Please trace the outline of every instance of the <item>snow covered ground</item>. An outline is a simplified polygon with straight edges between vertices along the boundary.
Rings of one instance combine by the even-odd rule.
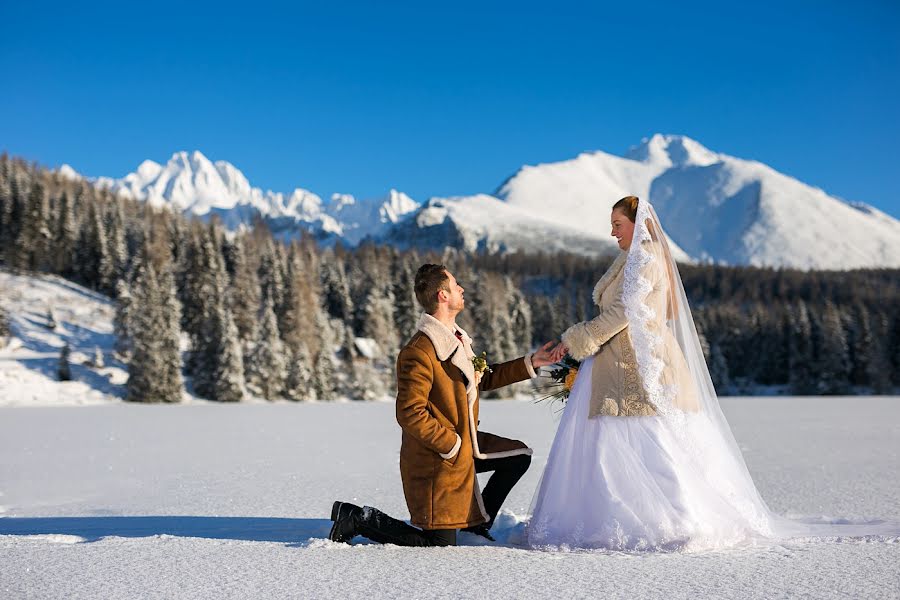
[[[463,533],[458,548],[414,549],[359,543],[350,546],[327,542],[329,508],[334,498],[374,505],[397,517],[408,518],[397,471],[399,432],[390,403],[370,403],[135,406],[124,404],[48,407],[0,406],[0,598],[383,598],[533,597],[664,598],[900,597],[900,542],[888,541],[800,542],[701,554],[550,553],[525,550],[515,546],[558,421],[553,407],[525,402],[485,402],[481,415],[483,429],[528,440],[536,450],[531,470],[513,491],[495,531],[500,541],[494,545]],[[724,398],[723,405],[761,492],[775,511],[792,515],[900,519],[900,397],[812,398]]]

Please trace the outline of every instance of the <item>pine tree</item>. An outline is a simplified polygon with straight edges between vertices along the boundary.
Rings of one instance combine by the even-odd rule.
[[[230,245],[230,261],[232,265],[231,284],[231,307],[240,340],[246,350],[257,338],[257,314],[260,304],[260,294],[259,281],[255,270],[251,265],[246,252],[246,236],[238,235]]]
[[[71,351],[68,342],[63,346],[58,363],[58,381],[70,381],[72,378],[70,366],[70,355]]]
[[[108,210],[105,222],[105,231],[107,238],[106,246],[108,251],[101,263],[101,279],[100,288],[109,295],[114,295],[116,291],[116,284],[124,275],[127,268],[128,254],[125,238],[125,226],[121,203],[117,201],[112,203]]]
[[[55,315],[55,312],[52,306],[48,307],[45,318],[45,324],[46,328],[52,331],[56,330],[58,326],[58,322]]]
[[[136,272],[132,290],[132,308],[129,327],[132,338],[132,355],[128,366],[129,378],[126,384],[126,400],[133,402],[156,403],[172,403],[181,401],[182,392],[181,363],[179,336],[180,312],[175,290],[174,279],[167,271],[158,277],[155,267],[145,254]]]
[[[398,343],[394,315],[394,301],[393,294],[379,286],[375,286],[371,291],[364,307],[364,320],[362,330],[363,337],[371,338],[375,340],[380,350],[380,357],[384,358],[391,357],[391,362],[398,352]]]
[[[527,302],[531,309],[532,315],[532,339],[542,341],[546,340],[559,339],[564,330],[555,329],[555,324],[553,316],[553,305],[550,298],[544,295],[530,297]]]
[[[791,393],[798,395],[809,395],[817,393],[817,389],[813,367],[814,358],[811,323],[806,303],[801,300],[791,307],[789,322],[789,343],[788,348],[789,382]]]
[[[306,290],[307,281],[304,271],[304,261],[299,246],[295,243],[290,246],[286,260],[287,266],[285,280],[285,289],[279,327],[283,339],[290,348],[296,348],[303,338],[303,331],[304,325],[309,326],[309,321],[303,322],[305,312],[302,307]]]
[[[510,311],[510,318],[512,326],[513,340],[515,348],[513,353],[521,353],[529,351],[533,347],[532,332],[533,328],[532,323],[532,314],[531,309],[523,293],[507,278],[508,292]]]
[[[572,309],[571,295],[564,289],[558,292],[552,308],[552,315],[554,336],[561,336],[571,324],[576,323]]]
[[[8,199],[2,203],[3,222],[2,253],[4,261],[12,268],[16,268],[16,263],[22,260],[18,253],[18,247],[16,243],[22,228],[22,221],[25,210],[25,200],[22,183],[17,169],[13,165],[9,171],[7,184],[8,190],[1,190]]]
[[[113,321],[113,326],[115,338],[115,351],[118,356],[127,361],[130,356],[132,347],[131,334],[128,324],[130,319],[132,300],[129,281],[126,277],[117,282],[115,311]]]
[[[215,226],[210,226],[199,240],[200,248],[194,249],[189,268],[194,269],[199,263],[199,272],[190,273],[191,293],[197,294],[195,312],[190,322],[191,350],[189,369],[193,377],[194,391],[199,395],[214,401],[231,402],[241,401],[245,396],[243,353],[234,319],[231,312],[227,289],[228,279],[218,240],[219,233]]]
[[[284,272],[281,262],[281,255],[274,241],[270,237],[263,246],[260,259],[258,274],[261,290],[261,303],[271,300],[277,319],[284,306],[285,283],[284,278]],[[279,328],[282,324],[281,319],[279,319]]]
[[[215,334],[219,338],[221,346],[216,366],[215,377],[211,399],[222,402],[241,402],[245,396],[243,354],[238,337],[238,331],[227,305],[223,301],[213,321]]]
[[[8,314],[2,305],[0,305],[0,347],[5,346],[6,339],[11,336],[11,331]]]
[[[160,311],[161,332],[159,342],[159,349],[162,356],[161,363],[162,367],[160,393],[165,402],[177,402],[181,400],[183,389],[181,345],[181,307],[177,295],[175,277],[172,271],[172,265],[167,259],[163,264],[163,269],[159,277]]]
[[[839,310],[832,302],[827,302],[819,320],[815,338],[817,361],[817,392],[821,394],[846,394],[849,390],[850,367],[849,352],[846,336],[843,327],[842,318]]]
[[[328,322],[326,317],[320,310],[316,318],[316,328],[318,336],[318,348],[313,362],[312,387],[317,400],[333,400],[337,388],[335,379],[336,373],[334,361],[334,338],[331,326]]]
[[[349,284],[343,263],[337,256],[326,256],[321,262],[321,283],[323,304],[329,316],[351,324],[354,313]]]
[[[335,331],[335,338],[334,343],[340,347],[339,353],[339,358],[345,361],[351,361],[359,357],[359,353],[356,346],[356,337],[350,324],[344,324],[343,331],[339,330]]]
[[[102,217],[95,202],[89,202],[87,216],[81,224],[75,253],[77,276],[81,283],[96,290],[101,289],[104,284],[104,272],[108,270],[110,262],[107,245],[107,238]]]
[[[6,249],[13,243],[9,240],[15,240],[15,235],[13,235],[11,229],[13,225],[12,221],[13,201],[10,180],[11,170],[9,161],[5,159],[0,160],[0,259],[4,258]]]
[[[316,243],[313,239],[303,238],[300,244],[300,254],[302,261],[299,273],[299,282],[297,292],[298,327],[295,332],[297,336],[287,336],[286,342],[291,348],[295,353],[300,345],[305,345],[308,351],[317,345],[314,326],[317,313],[321,310],[322,300],[319,275],[320,267]]]
[[[32,185],[26,201],[24,214],[22,216],[22,225],[15,242],[15,249],[11,265],[14,269],[35,271],[45,269],[47,265],[48,251],[50,238],[49,217],[49,201],[45,186],[39,176],[32,179]]]
[[[869,313],[865,306],[858,302],[853,307],[853,316],[851,325],[846,328],[848,333],[847,338],[850,362],[850,382],[855,386],[867,386],[871,385],[870,376],[870,366],[876,353],[881,349],[875,347],[872,331],[872,325]]]
[[[196,220],[190,229],[184,232],[184,239],[181,245],[182,251],[178,256],[177,271],[177,282],[179,299],[182,306],[182,328],[190,338],[191,348],[187,360],[187,371],[192,375],[199,371],[200,349],[202,345],[206,315],[206,302],[214,287],[209,280],[211,263],[206,257],[205,244],[205,232]]]
[[[900,311],[896,310],[892,312],[891,324],[889,330],[889,342],[888,346],[890,349],[888,359],[891,369],[892,375],[891,381],[896,386],[900,386]]]
[[[54,267],[55,272],[65,277],[72,277],[74,273],[74,257],[78,234],[72,197],[68,190],[64,189],[61,194],[54,239],[55,249],[53,253]]]
[[[295,401],[305,401],[315,398],[315,392],[312,388],[312,361],[307,346],[301,342],[291,356],[288,366],[288,374],[285,386],[285,397],[290,400]]]
[[[712,382],[718,393],[724,393],[730,385],[731,381],[727,359],[718,344],[714,343],[710,346],[710,367],[709,371]]]
[[[888,349],[889,340],[889,329],[890,321],[888,316],[885,312],[878,310],[873,312],[871,319],[871,328],[873,340],[873,345],[870,355],[870,360],[867,367],[870,386],[873,392],[877,394],[886,394],[891,392],[891,375],[892,371]]]
[[[215,378],[221,346],[220,341],[221,323],[214,323],[224,294],[225,284],[220,268],[221,261],[213,230],[197,226],[192,230],[185,263],[181,296],[184,308],[183,326],[190,339],[190,350],[186,368],[191,375],[194,391],[202,397],[212,399]]]
[[[401,344],[404,343],[416,333],[418,320],[422,311],[415,296],[414,286],[415,278],[415,270],[413,266],[414,255],[406,257],[397,253],[394,258],[393,280],[394,312],[394,320]]]
[[[499,362],[509,360],[521,354],[516,343],[516,336],[511,316],[509,292],[512,286],[504,278],[493,273],[482,273],[475,283],[466,288],[467,304],[472,303],[471,312],[473,324],[473,349],[478,355],[486,351],[489,362]],[[490,392],[491,397],[511,397],[514,392],[512,388],[507,387]],[[471,289],[472,298],[468,299],[470,292]]]
[[[246,366],[248,387],[253,392],[267,399],[272,400],[283,396],[288,373],[287,365],[285,361],[285,348],[280,338],[271,298],[267,298],[260,317],[261,325],[258,339]]]

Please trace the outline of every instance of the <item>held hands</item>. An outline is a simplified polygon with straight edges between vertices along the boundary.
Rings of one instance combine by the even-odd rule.
[[[568,349],[563,343],[558,343],[554,340],[546,343],[537,351],[532,356],[532,365],[535,369],[557,363],[564,357]]]

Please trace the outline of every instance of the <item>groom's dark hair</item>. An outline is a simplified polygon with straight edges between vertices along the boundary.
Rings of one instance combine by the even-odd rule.
[[[438,305],[437,294],[441,289],[449,290],[447,283],[449,279],[445,265],[431,264],[424,264],[418,270],[415,277],[414,289],[417,300],[427,313],[432,314],[437,310]]]

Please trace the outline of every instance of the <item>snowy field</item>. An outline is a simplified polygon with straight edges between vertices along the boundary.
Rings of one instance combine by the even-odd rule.
[[[351,546],[327,542],[329,508],[334,498],[374,505],[398,517],[407,518],[398,471],[399,432],[390,403],[135,406],[118,403],[94,406],[0,407],[0,598],[389,598],[530,597],[665,598],[900,597],[900,542],[892,541],[796,542],[712,553],[688,554],[556,553],[525,550],[515,545],[558,421],[551,406],[512,401],[483,404],[482,428],[527,440],[535,447],[535,463],[510,497],[496,527],[498,544],[463,534],[458,548],[415,549],[360,543]],[[900,397],[783,398],[729,398],[722,401],[758,485],[773,510],[792,515],[900,519]]]

